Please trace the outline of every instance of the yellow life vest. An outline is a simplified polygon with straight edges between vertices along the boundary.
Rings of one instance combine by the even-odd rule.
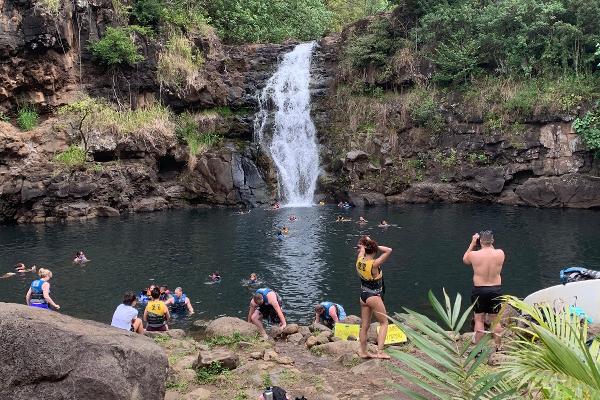
[[[364,257],[359,257],[356,262],[356,269],[361,279],[367,281],[373,281],[381,279],[382,275],[382,271],[380,269],[378,276],[374,277],[373,275],[373,267],[374,259],[367,259]]]

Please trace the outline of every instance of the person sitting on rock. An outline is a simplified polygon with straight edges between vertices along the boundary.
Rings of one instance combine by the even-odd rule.
[[[194,310],[189,298],[184,294],[181,287],[177,287],[174,292],[174,295],[169,298],[165,303],[166,305],[170,305],[172,312],[179,314],[183,314],[187,310],[190,315],[194,314]]]
[[[75,258],[73,261],[74,263],[81,264],[85,263],[89,261],[86,257],[83,251],[78,251],[76,254]]]
[[[250,302],[248,317],[248,322],[252,323],[258,327],[261,334],[264,338],[268,336],[263,326],[263,317],[273,324],[279,323],[281,329],[285,328],[287,324],[282,308],[282,302],[280,297],[276,292],[269,288],[260,288],[255,293]]]
[[[26,305],[45,309],[49,309],[50,306],[57,310],[61,307],[54,302],[50,296],[50,285],[49,281],[53,276],[51,271],[41,267],[38,272],[40,278],[32,282],[26,296]]]
[[[147,322],[146,331],[167,331],[168,327],[167,323],[170,319],[170,314],[168,308],[163,301],[160,300],[160,289],[156,287],[152,289],[151,295],[151,299],[148,303],[144,311],[143,319]]]
[[[321,323],[326,326],[333,328],[334,324],[344,320],[346,318],[346,314],[344,308],[340,305],[336,303],[326,301],[320,303],[315,306],[315,323]]]
[[[138,316],[138,311],[135,307],[137,303],[136,295],[132,292],[126,292],[124,294],[122,303],[116,309],[112,317],[111,326],[122,329],[141,334],[143,334],[144,330],[142,320]]]

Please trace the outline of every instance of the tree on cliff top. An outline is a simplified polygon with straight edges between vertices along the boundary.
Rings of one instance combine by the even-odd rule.
[[[224,40],[235,43],[254,42],[279,42],[291,38],[303,40],[315,39],[323,35],[330,26],[332,14],[321,0],[203,0],[205,8],[214,26]]]
[[[144,27],[133,25],[132,26],[112,28],[114,27],[108,27],[103,37],[99,40],[91,43],[90,48],[93,55],[101,62],[106,65],[111,67],[116,66],[132,65],[144,60],[144,58],[139,52],[138,47],[135,42],[136,34],[144,35],[150,32]]]

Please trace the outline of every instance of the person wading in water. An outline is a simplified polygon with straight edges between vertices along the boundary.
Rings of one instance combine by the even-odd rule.
[[[377,358],[388,359],[391,357],[383,352],[384,344],[387,333],[388,325],[387,313],[383,301],[383,297],[385,290],[383,281],[382,264],[388,259],[392,252],[392,248],[378,245],[376,241],[367,236],[363,236],[358,243],[358,257],[356,263],[356,270],[360,278],[361,284],[360,304],[361,306],[361,327],[359,335],[360,347],[359,356],[362,358]],[[377,341],[378,345],[378,353],[374,355],[367,352],[367,336],[373,314],[379,323],[379,329]],[[382,253],[377,257],[378,252]]]
[[[499,311],[501,302],[499,298],[502,294],[501,283],[501,272],[505,259],[505,255],[502,250],[493,248],[494,238],[492,230],[486,230],[472,236],[471,242],[463,257],[463,262],[473,267],[473,287],[472,291],[471,302],[475,304],[474,311],[475,333],[474,342],[478,343],[486,332],[485,327],[486,314],[488,314],[492,320],[496,320],[493,333],[497,351],[501,349],[501,341],[502,327],[499,320],[496,318]],[[481,246],[481,250],[475,250],[478,240]]]

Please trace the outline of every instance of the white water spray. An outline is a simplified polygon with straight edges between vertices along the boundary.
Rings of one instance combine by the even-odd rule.
[[[260,109],[254,120],[255,140],[268,149],[278,171],[282,196],[287,206],[311,206],[319,172],[318,150],[315,136],[316,130],[310,116],[310,93],[309,89],[311,57],[315,42],[298,44],[292,51],[286,54],[274,75],[268,80],[266,86],[258,97]],[[269,138],[266,131],[272,133]]]

